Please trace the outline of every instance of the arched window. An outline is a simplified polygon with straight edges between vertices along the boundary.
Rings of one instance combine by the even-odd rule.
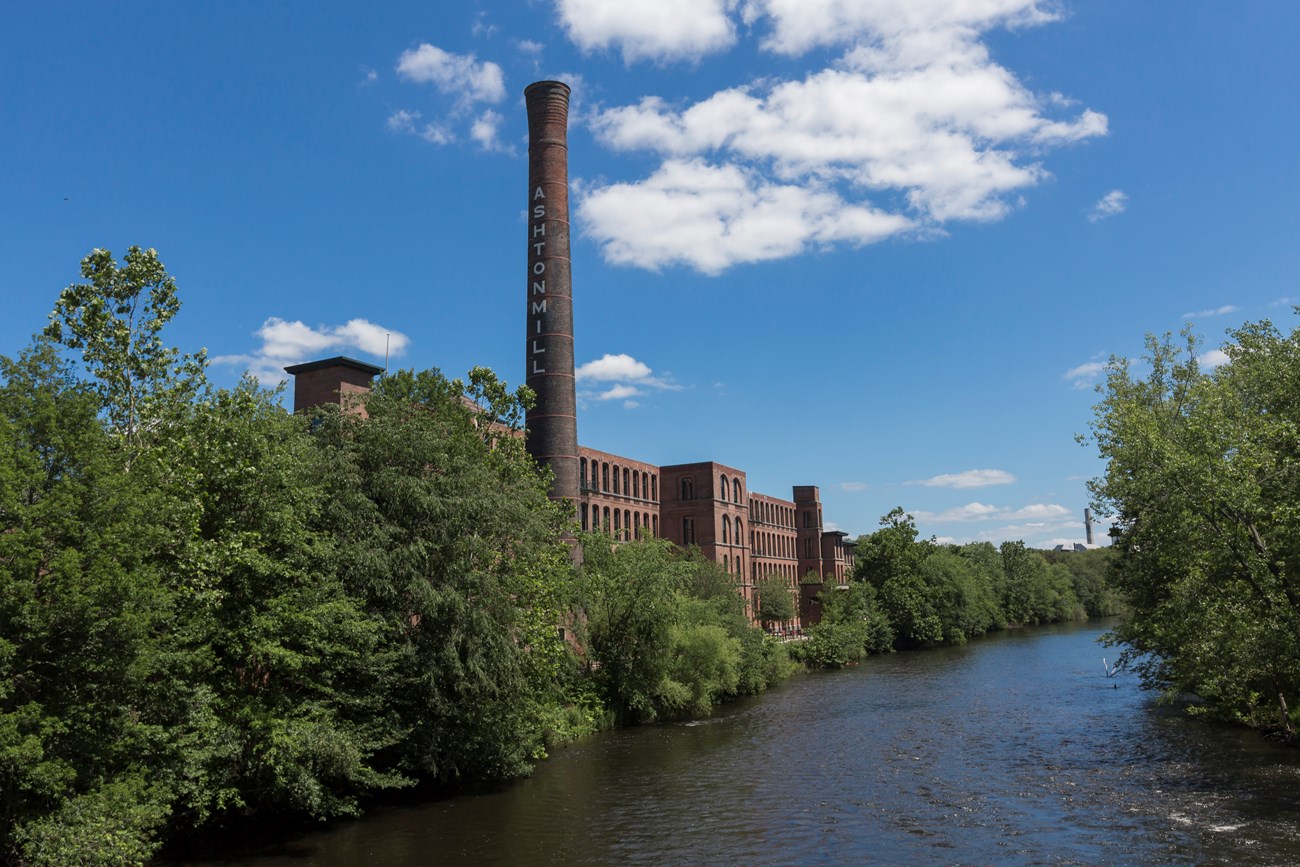
[[[624,510],[624,516],[625,538],[631,538],[634,536],[633,532],[633,525],[631,521],[631,514],[629,510]]]
[[[737,504],[741,502],[742,487],[739,479],[737,478],[733,480],[733,502]]]
[[[587,458],[580,458],[580,488],[587,488]]]
[[[649,476],[648,472],[642,471],[641,476],[641,494],[644,499],[650,499]]]
[[[729,491],[728,481],[726,475],[720,475],[720,485],[718,499],[726,501],[728,497]]]
[[[602,462],[601,467],[602,471],[601,488],[602,491],[609,491],[609,466],[607,462]]]
[[[683,545],[687,546],[695,544],[695,531],[694,518],[690,516],[683,517]]]
[[[581,508],[581,527],[583,532],[587,532],[589,530],[588,515],[588,511],[585,506]]]
[[[651,482],[651,500],[658,500],[657,487],[657,474],[651,474],[650,480]]]
[[[722,518],[722,533],[721,540],[723,544],[728,544],[730,541],[729,537],[730,525],[730,521],[728,517],[724,515]]]
[[[738,516],[734,522],[735,543],[739,545],[743,544],[745,539],[743,531],[743,525],[741,520]]]
[[[658,515],[652,515],[652,535],[657,538],[659,535],[659,519]]]
[[[639,529],[641,525],[641,515],[638,511],[633,514],[633,521],[632,526],[634,530],[633,537],[634,539],[639,534],[635,531]]]
[[[611,532],[610,525],[610,509],[607,505],[604,510],[602,526],[607,534]]]
[[[681,500],[689,500],[693,499],[693,481],[689,478],[683,478],[681,481]]]
[[[613,526],[615,536],[618,537],[621,532],[621,512],[616,509],[613,514],[614,521]]]
[[[620,477],[619,468],[616,464],[612,466],[613,486],[612,492],[616,494],[620,493]]]
[[[625,467],[622,471],[623,475],[623,492],[625,496],[631,495],[631,488],[629,484],[629,469]]]
[[[640,489],[639,478],[640,474],[637,472],[632,472],[632,496],[636,498],[640,498]]]

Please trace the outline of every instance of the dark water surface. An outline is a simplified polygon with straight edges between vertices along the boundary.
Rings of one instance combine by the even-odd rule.
[[[1105,677],[1097,624],[1028,629],[953,648],[873,658],[848,671],[799,676],[763,696],[724,708],[711,720],[602,734],[560,751],[529,778],[495,794],[455,797],[415,807],[384,808],[361,820],[216,863],[282,867],[315,865],[546,864],[1150,864],[1157,863],[1300,864],[1300,750],[1279,749],[1250,732],[1198,723],[1156,703],[1130,676]]]

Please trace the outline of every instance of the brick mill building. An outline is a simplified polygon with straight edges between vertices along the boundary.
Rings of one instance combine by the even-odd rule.
[[[818,594],[826,587],[845,587],[853,566],[854,546],[845,532],[825,530],[817,486],[793,486],[790,499],[750,491],[743,469],[711,461],[663,466],[585,447],[578,444],[568,206],[567,141],[568,86],[544,80],[524,90],[529,123],[529,165],[525,341],[525,376],[537,399],[526,420],[528,453],[553,471],[552,498],[573,503],[581,530],[606,534],[616,543],[639,537],[663,538],[683,547],[694,546],[735,578],[752,615],[757,611],[756,586],[763,577],[776,576],[795,592],[798,603],[794,619],[771,625],[780,632],[796,631],[819,620]],[[330,401],[363,413],[362,397],[381,368],[343,356],[284,368],[295,377],[295,413]]]

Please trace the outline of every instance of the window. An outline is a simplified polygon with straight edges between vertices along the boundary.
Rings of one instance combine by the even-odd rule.
[[[741,520],[738,516],[734,522],[734,531],[735,543],[739,545],[744,543],[743,525]]]
[[[624,510],[624,523],[625,531],[624,538],[633,538],[633,526],[631,522],[631,514],[629,510]]]
[[[733,480],[733,502],[737,504],[741,502],[742,487],[739,478]]]
[[[640,497],[639,473],[633,471],[632,476],[632,496],[636,498]]]
[[[610,533],[610,509],[607,505],[604,509],[604,515],[602,525],[604,528],[606,533]]]
[[[612,491],[616,494],[620,493],[620,475],[618,466],[615,464],[612,468],[613,482],[613,487]]]
[[[805,510],[803,513],[803,526],[807,528],[811,527],[811,515],[809,511]]]
[[[681,500],[689,500],[693,499],[693,481],[689,478],[683,478],[681,481]]]
[[[659,535],[659,520],[658,515],[652,515],[652,522],[653,526],[652,531],[652,535],[657,538]]]
[[[588,521],[588,510],[584,505],[581,509],[581,527],[583,532],[587,532],[589,530]]]
[[[651,500],[658,500],[657,487],[657,474],[651,474],[650,480],[651,482]]]
[[[721,500],[726,501],[728,497],[729,491],[728,481],[726,475],[720,475],[720,482],[719,491],[717,498]]]
[[[580,458],[580,488],[587,488],[587,458]]]
[[[615,536],[618,537],[621,532],[621,512],[616,509],[613,514],[614,521],[613,526]]]
[[[645,500],[650,498],[649,494],[650,490],[649,485],[649,474],[643,471],[641,474],[641,495]]]
[[[730,521],[728,517],[724,515],[722,518],[722,543],[727,545],[730,541],[729,535],[730,525]]]
[[[631,489],[629,483],[629,471],[627,468],[623,468],[622,472],[623,476],[623,494],[626,496],[631,494]]]
[[[812,557],[811,538],[805,538],[805,559],[811,559]]]
[[[694,518],[690,516],[683,517],[683,545],[689,546],[695,544],[695,531]]]
[[[608,463],[602,462],[602,478],[601,491],[609,491],[609,467]]]

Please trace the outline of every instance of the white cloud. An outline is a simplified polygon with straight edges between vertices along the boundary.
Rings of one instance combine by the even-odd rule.
[[[1238,311],[1240,309],[1235,305],[1224,305],[1216,308],[1184,313],[1181,318],[1186,319],[1203,318],[1207,318],[1230,314]]]
[[[516,46],[519,51],[524,54],[536,56],[540,55],[543,51],[544,47],[542,43],[532,40],[523,39],[516,41]]]
[[[908,482],[908,484],[916,484],[932,487],[949,487],[958,489],[975,488],[1014,483],[1017,478],[1012,474],[1003,470],[989,469],[974,469],[959,473],[937,475],[928,479]]]
[[[1123,192],[1117,189],[1109,192],[1093,206],[1088,215],[1089,221],[1096,222],[1126,211],[1128,196]]]
[[[1082,389],[1091,386],[1106,369],[1106,364],[1098,361],[1091,361],[1072,368],[1065,372],[1063,378],[1072,382],[1075,389]]]
[[[865,482],[841,482],[838,486],[840,489],[846,492],[859,492],[867,490],[868,486]]]
[[[578,366],[575,371],[576,380],[587,385],[579,390],[578,396],[581,401],[597,401],[624,400],[624,408],[636,408],[641,404],[630,398],[641,397],[651,391],[674,391],[682,389],[667,376],[655,376],[650,367],[627,354],[606,355]]]
[[[561,0],[555,0],[561,24],[571,41],[584,51],[617,49],[628,63],[643,60],[696,60],[704,56],[730,47],[735,42],[735,24],[730,15],[738,0]]]
[[[1045,23],[1056,18],[1037,0],[876,0],[869,2],[854,0],[750,0],[745,11],[747,21],[754,22],[761,16],[769,18],[774,30],[765,41],[766,47],[784,54],[801,54],[815,47],[856,42],[861,39],[877,42],[896,41],[908,36],[916,43],[911,54],[920,57],[944,56],[973,40],[981,32],[997,27],[1015,27]]]
[[[228,365],[246,369],[264,383],[288,379],[282,368],[328,354],[356,351],[380,358],[403,355],[410,341],[405,334],[359,318],[350,320],[342,325],[311,327],[298,320],[291,321],[271,316],[255,333],[262,341],[262,346],[248,354],[220,355],[212,359],[214,364]]]
[[[681,263],[707,274],[719,273],[732,265],[788,257],[813,246],[842,241],[863,245],[906,230],[913,225],[907,218],[847,203],[834,194],[798,186],[772,183],[736,165],[714,166],[698,159],[666,161],[651,177],[641,182],[616,184],[581,192],[578,211],[588,233],[600,243],[607,261],[654,270]]]
[[[576,368],[576,379],[580,382],[585,380],[608,381],[643,380],[651,376],[652,372],[650,367],[626,354],[611,355],[607,354],[598,359],[584,363]]]
[[[362,77],[359,83],[362,86],[374,83],[378,78],[377,70],[361,64],[358,68],[361,73]]]
[[[1198,356],[1198,365],[1204,369],[1214,369],[1227,364],[1230,360],[1229,356],[1221,349],[1212,349]]]
[[[455,96],[459,105],[469,105],[482,102],[496,103],[505,98],[504,76],[500,66],[491,62],[479,63],[473,54],[459,55],[448,52],[428,43],[422,43],[415,49],[405,51],[400,55],[396,68],[398,75],[408,81],[433,84],[440,92]]]
[[[910,512],[917,520],[935,523],[969,522],[976,521],[1044,521],[1057,520],[1072,513],[1067,509],[1057,504],[1031,504],[1016,509],[977,502],[972,502],[965,505],[952,508],[939,512],[932,512],[921,510]]]
[[[455,134],[446,127],[437,123],[417,124],[423,115],[418,111],[399,109],[390,115],[386,123],[388,129],[393,132],[407,133],[415,135],[432,144],[446,144],[455,140]]]
[[[498,137],[498,131],[503,119],[502,114],[489,109],[480,114],[471,125],[470,136],[484,150],[494,151],[513,152],[512,148],[502,145]]]
[[[903,233],[926,236],[952,220],[996,221],[1018,206],[1023,192],[1050,175],[1038,161],[1045,149],[1107,134],[1107,118],[1096,111],[1074,109],[1062,95],[1031,93],[1011,72],[992,61],[980,36],[991,28],[1044,23],[1054,17],[1030,0],[884,0],[868,3],[828,0],[750,0],[742,10],[751,28],[771,24],[764,46],[791,55],[829,44],[848,48],[829,68],[814,69],[800,79],[768,79],[725,89],[693,104],[675,105],[657,96],[596,112],[589,124],[599,141],[618,151],[649,151],[663,160],[645,180],[585,185],[578,198],[582,226],[611,263],[654,269],[676,263],[714,274],[734,265],[796,255],[814,247],[868,243]],[[596,0],[561,0],[562,12]],[[720,16],[730,6],[717,2],[705,5]],[[607,13],[624,22],[632,12]]]

